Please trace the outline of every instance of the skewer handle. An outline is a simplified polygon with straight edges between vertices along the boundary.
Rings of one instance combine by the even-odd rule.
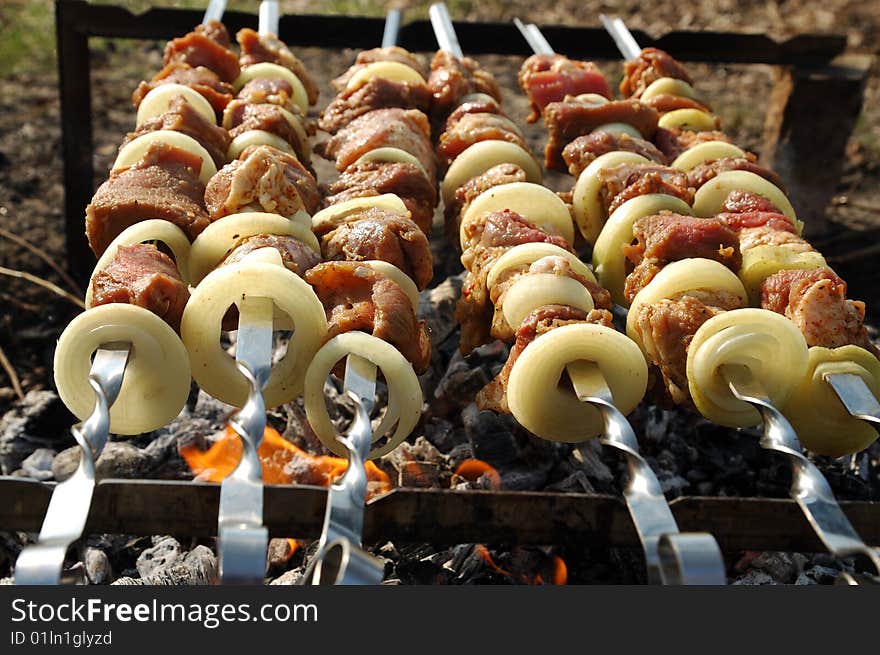
[[[388,10],[386,17],[381,45],[384,48],[390,47],[396,45],[400,27],[402,15],[402,10],[397,8]]]
[[[239,306],[239,326],[236,353],[237,367],[250,385],[248,399],[242,408],[229,422],[242,441],[242,453],[237,467],[222,481],[218,522],[218,543],[220,578],[224,584],[264,584],[268,538],[268,531],[263,525],[263,488],[261,464],[258,451],[266,427],[266,407],[262,392],[271,372],[272,351],[273,303],[271,299],[245,297]]]
[[[14,577],[16,585],[56,585],[60,583],[65,556],[70,545],[82,536],[89,513],[96,480],[95,464],[108,440],[110,421],[110,408],[119,395],[131,346],[126,343],[112,343],[102,347],[96,353],[90,372],[88,381],[95,394],[96,401],[93,413],[83,422],[72,427],[72,432],[81,450],[80,462],[73,475],[55,487],[36,544],[24,549],[17,560]]]
[[[445,3],[440,2],[431,5],[429,12],[430,20],[440,49],[447,51],[459,58],[463,58],[464,54],[458,41],[457,36],[452,21]]]
[[[629,479],[623,495],[645,553],[649,584],[690,584],[723,585],[726,581],[722,556],[714,538],[706,533],[684,534],[680,532],[656,475],[639,452],[638,441],[625,416],[615,407],[611,393],[599,367],[591,362],[581,360],[568,364],[567,371],[580,401],[589,403],[598,410],[605,424],[605,432],[599,439],[602,445],[616,450],[627,462]]]
[[[875,574],[880,575],[880,555],[863,542],[838,504],[826,479],[815,465],[803,454],[797,435],[789,422],[769,400],[749,370],[743,365],[727,364],[721,367],[721,373],[735,397],[753,405],[760,413],[763,419],[764,433],[760,443],[763,448],[782,454],[789,459],[792,470],[791,496],[798,504],[819,538],[830,552],[838,557],[859,556],[867,558],[875,569]]]

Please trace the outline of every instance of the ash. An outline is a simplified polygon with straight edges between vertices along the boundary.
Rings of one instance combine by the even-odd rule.
[[[461,275],[452,273],[421,295],[420,310],[428,325],[433,347],[431,368],[420,378],[426,404],[421,422],[409,440],[376,463],[398,487],[524,490],[620,494],[626,479],[626,463],[591,440],[578,446],[539,440],[517,425],[513,417],[480,410],[471,402],[476,392],[500,371],[509,351],[501,342],[487,344],[465,359],[458,352],[458,329],[452,314],[461,287]],[[523,547],[507,544],[461,544],[450,547],[390,542],[367,545],[385,563],[385,584],[547,584],[566,580],[570,584],[644,584],[644,559],[638,551],[591,544],[559,547]],[[645,456],[670,500],[680,495],[788,497],[790,475],[786,461],[759,448],[757,431],[723,429],[680,409],[667,409],[645,402],[630,417]],[[69,550],[66,569],[91,584],[212,584],[218,578],[215,539],[185,539],[178,536],[89,535]],[[152,433],[128,439],[111,439],[98,462],[98,476],[120,478],[193,479],[178,449],[195,444],[204,449],[219,437],[233,409],[195,391],[187,407],[173,423]],[[0,468],[3,474],[60,482],[74,471],[80,455],[68,431],[74,420],[53,391],[32,391],[0,419]],[[832,584],[840,571],[855,571],[855,564],[822,553],[751,552],[727,553],[728,581],[732,584]],[[876,443],[858,456],[836,459],[814,458],[839,499],[880,501],[880,446]],[[274,538],[270,543],[266,580],[270,585],[299,583],[317,544]],[[301,402],[270,411],[268,423],[293,443],[313,453],[327,454],[308,426]],[[34,534],[0,532],[0,578],[9,583],[15,561],[23,546],[34,541]],[[352,416],[334,385],[327,385],[331,414],[340,430],[344,430]],[[480,459],[494,469],[474,479],[455,474],[460,464],[468,459]]]

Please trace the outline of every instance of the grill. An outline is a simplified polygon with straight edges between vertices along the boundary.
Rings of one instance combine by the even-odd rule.
[[[791,184],[796,204],[822,208],[833,191],[834,171],[840,170],[844,146],[859,106],[870,58],[841,55],[847,42],[841,35],[801,35],[779,43],[763,35],[710,32],[673,32],[657,37],[635,31],[639,44],[658,47],[687,62],[765,64],[781,67],[768,115],[766,140],[777,169]],[[525,545],[558,544],[636,547],[640,542],[626,506],[621,497],[599,494],[454,490],[398,488],[367,503],[363,535],[366,542],[385,540],[439,544],[486,542]],[[56,7],[63,139],[67,259],[76,275],[87,279],[93,260],[82,231],[82,218],[92,193],[93,167],[89,37],[162,40],[183,34],[203,18],[199,10],[155,9],[136,15],[121,7],[89,4],[78,0],[57,0]],[[216,535],[220,485],[165,481],[104,479],[96,486],[86,531],[137,535],[170,534],[200,537]],[[794,499],[684,497],[669,502],[682,531],[708,531],[723,550],[822,551],[823,545]],[[385,22],[380,18],[300,15],[282,17],[278,36],[292,47],[369,48],[380,42]],[[318,487],[264,486],[264,523],[271,536],[319,537],[328,491]],[[49,503],[53,485],[15,478],[0,478],[0,491],[13,501],[0,505],[0,524],[6,529],[38,532]],[[471,54],[529,55],[528,47],[512,23],[459,23],[456,28],[464,51]],[[618,59],[612,38],[603,29],[549,26],[541,29],[561,52],[584,59]],[[880,502],[840,502],[842,508],[863,540],[870,544],[880,543]],[[401,26],[397,44],[417,53],[434,50],[434,35],[429,21],[412,21]],[[815,140],[813,127],[826,114],[836,116],[835,134],[824,151],[825,166],[819,169],[808,155]],[[255,15],[227,11],[223,20],[231,32],[256,24]],[[812,102],[809,117],[790,109],[805,102],[805,98],[823,98],[824,102]],[[852,119],[840,118],[840,103],[851,109]],[[805,211],[808,225],[818,226]]]

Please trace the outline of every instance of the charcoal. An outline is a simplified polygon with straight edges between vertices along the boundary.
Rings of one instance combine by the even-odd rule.
[[[107,584],[112,578],[112,571],[109,559],[104,551],[96,548],[87,548],[84,559],[85,571],[88,580],[90,584]]]
[[[587,477],[583,470],[578,470],[565,478],[546,487],[546,491],[554,491],[572,493],[595,493],[595,489]]]
[[[301,583],[305,569],[302,567],[299,568],[288,570],[270,582],[271,585],[297,585]]]
[[[432,346],[436,346],[447,339],[452,333],[458,329],[458,324],[454,317],[456,304],[460,295],[462,283],[462,275],[448,278],[435,287],[427,289],[421,292],[419,300],[419,316],[425,320],[427,324],[428,333]]]
[[[475,457],[485,461],[497,468],[506,464],[510,464],[518,459],[520,450],[514,437],[515,421],[512,416],[479,409],[472,403],[466,407],[462,415],[463,424],[467,435],[472,445]]]
[[[794,583],[796,579],[803,569],[804,565],[807,561],[806,557],[798,553],[774,552],[764,552],[759,555],[751,562],[751,566],[756,569],[763,571],[772,576],[778,582],[787,584]]]
[[[282,567],[288,563],[295,553],[296,550],[287,539],[281,538],[274,538],[269,540],[267,558],[267,564],[270,569]]]
[[[37,480],[44,481],[53,479],[52,466],[52,461],[56,454],[54,450],[47,448],[38,448],[22,462],[21,468],[26,476]]]
[[[97,476],[102,477],[132,479],[146,477],[150,469],[150,460],[144,451],[125,441],[111,441],[106,444],[96,464]],[[79,463],[81,452],[79,446],[75,446],[59,453],[53,460],[52,471],[56,480],[61,481],[65,480],[73,474]]]
[[[797,585],[811,585],[815,584],[828,585],[834,584],[840,574],[839,570],[834,568],[818,565],[813,565],[800,573],[795,583]]]
[[[160,573],[178,564],[182,558],[181,547],[177,540],[167,537],[156,543],[153,547],[143,551],[137,561],[137,568],[138,572],[143,579]]]
[[[501,475],[501,487],[506,490],[516,491],[539,490],[545,487],[547,477],[545,473],[541,471],[528,468],[516,468],[507,470]]]
[[[760,570],[752,569],[747,572],[746,574],[730,583],[732,585],[772,585],[779,584],[772,576]]]
[[[429,441],[437,448],[439,452],[448,454],[454,447],[466,441],[467,437],[466,432],[462,429],[456,429],[452,422],[442,418],[433,418],[424,424],[424,436]]]
[[[24,398],[0,418],[0,472],[6,475],[10,474],[20,468],[23,461],[27,458],[38,448],[52,448],[57,450],[75,443],[69,429],[75,420],[55,392],[44,390],[32,390],[27,393]]]
[[[614,475],[609,467],[606,465],[601,456],[601,452],[603,448],[599,442],[595,440],[591,440],[586,442],[573,452],[573,456],[578,462],[582,471],[593,486],[600,490],[609,488],[614,479]]]
[[[182,559],[172,566],[161,568],[148,576],[140,578],[122,577],[113,582],[114,585],[208,585],[217,583],[217,559],[210,549],[203,545],[199,545],[191,551]]]

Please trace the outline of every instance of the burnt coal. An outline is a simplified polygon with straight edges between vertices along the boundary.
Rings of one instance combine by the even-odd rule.
[[[62,449],[75,443],[69,428],[74,422],[74,418],[61,401],[57,394],[52,391],[33,390],[27,393],[22,401],[18,402],[0,420],[0,471],[5,475],[9,475],[21,468],[23,461],[39,448]]]

